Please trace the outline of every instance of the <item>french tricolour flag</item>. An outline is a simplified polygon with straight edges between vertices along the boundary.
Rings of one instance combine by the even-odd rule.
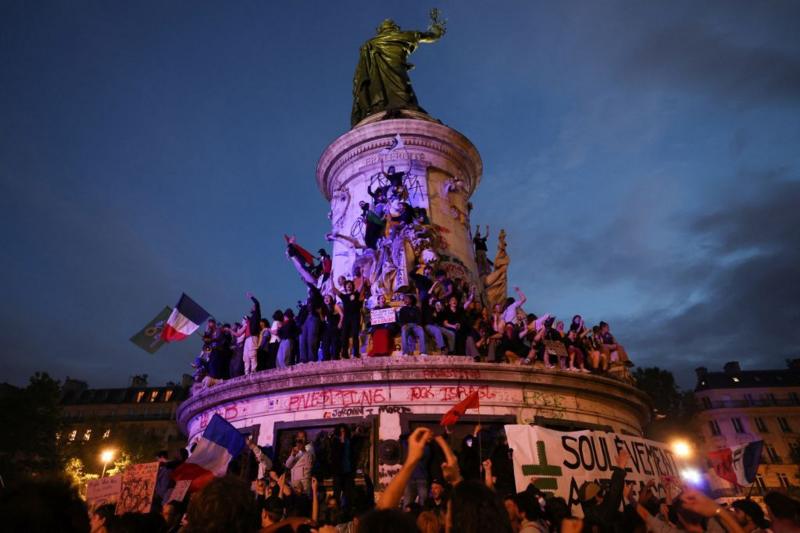
[[[197,330],[200,325],[210,317],[210,314],[198,304],[184,293],[172,311],[161,333],[161,339],[167,342],[179,341],[185,339]]]
[[[757,440],[738,446],[720,449],[708,452],[709,463],[719,477],[737,486],[747,486],[755,481],[760,462],[763,445],[763,440]]]
[[[201,489],[216,477],[221,477],[225,475],[230,461],[241,453],[245,445],[244,436],[233,426],[219,415],[215,414],[199,439],[191,456],[174,470],[172,477],[175,481],[182,480],[192,480],[189,491],[193,491]]]

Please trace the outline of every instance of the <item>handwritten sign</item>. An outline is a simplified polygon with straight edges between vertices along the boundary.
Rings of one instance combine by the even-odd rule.
[[[395,309],[390,307],[389,308],[377,309],[372,310],[370,314],[370,321],[371,325],[375,325],[386,324],[395,322]]]
[[[113,503],[117,501],[121,490],[122,475],[117,475],[87,481],[86,501],[90,509],[94,509],[102,505],[109,503]]]
[[[119,515],[129,512],[140,513],[146,513],[150,511],[154,495],[157,475],[159,466],[159,462],[153,462],[134,465],[128,468],[122,475],[121,489],[116,509],[116,514]]]

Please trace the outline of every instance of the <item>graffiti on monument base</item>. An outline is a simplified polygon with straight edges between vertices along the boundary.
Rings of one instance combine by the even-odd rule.
[[[203,429],[207,426],[214,414],[218,414],[226,420],[231,421],[247,416],[248,410],[247,402],[237,402],[229,405],[219,407],[211,411],[206,411],[200,415],[200,429]]]
[[[396,405],[383,405],[376,408],[359,406],[353,407],[347,407],[323,412],[323,418],[327,419],[351,417],[362,417],[377,414],[400,414],[411,413],[412,411],[409,407]]]
[[[460,385],[452,386],[441,386],[431,385],[429,386],[413,386],[409,388],[408,393],[407,400],[412,401],[426,400],[446,402],[458,401],[477,391],[480,399],[495,399],[496,393],[491,390],[489,386],[464,386]]]
[[[334,389],[308,392],[290,395],[287,402],[287,410],[294,411],[319,408],[370,406],[387,402],[387,394],[383,387],[376,388],[354,389]]]

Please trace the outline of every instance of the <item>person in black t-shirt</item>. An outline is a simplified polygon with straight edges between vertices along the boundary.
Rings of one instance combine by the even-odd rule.
[[[339,359],[339,342],[341,334],[339,327],[343,314],[341,306],[337,303],[334,296],[326,294],[323,299],[323,305],[321,309],[321,313],[323,320],[323,331],[321,344],[322,348],[323,360]]]
[[[425,331],[433,337],[440,353],[445,354],[454,350],[455,334],[443,327],[444,315],[444,307],[440,301],[434,300],[432,305],[423,308],[423,322]]]
[[[344,286],[345,292],[336,291],[341,299],[342,317],[339,326],[341,333],[341,352],[342,358],[349,358],[348,349],[352,340],[352,357],[356,358],[360,356],[359,343],[359,335],[361,327],[361,312],[363,304],[362,294],[355,291],[355,286],[353,281],[347,280]]]
[[[409,355],[413,353],[416,343],[419,342],[420,355],[426,355],[425,333],[422,326],[422,319],[420,310],[416,305],[416,298],[412,295],[408,294],[404,296],[404,306],[399,310],[398,317],[398,322],[401,326],[401,343],[403,355]]]

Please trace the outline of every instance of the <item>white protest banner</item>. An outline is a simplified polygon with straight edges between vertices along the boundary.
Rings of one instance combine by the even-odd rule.
[[[390,307],[389,308],[377,309],[372,310],[370,314],[370,325],[377,325],[391,323],[395,322],[395,309]]]
[[[564,498],[575,516],[582,516],[578,490],[585,481],[596,481],[602,485],[608,484],[620,450],[626,449],[630,457],[627,464],[625,482],[633,485],[632,490],[635,496],[648,481],[653,480],[659,497],[666,495],[665,483],[679,480],[679,465],[667,445],[639,437],[595,431],[562,432],[530,425],[505,425],[509,446],[513,451],[513,462],[516,490],[521,493],[534,478],[534,484],[541,490]]]
[[[116,514],[120,515],[127,512],[142,513],[146,513],[150,511],[154,494],[157,475],[159,466],[159,462],[153,462],[133,465],[127,468],[122,475],[122,485],[116,509]]]
[[[120,474],[115,476],[103,477],[98,479],[88,480],[87,485],[86,496],[87,504],[90,509],[94,509],[107,503],[112,503],[116,502],[120,494],[122,477]]]
[[[167,502],[174,501],[183,501],[186,495],[191,484],[192,480],[177,480],[175,486],[171,491],[167,499]]]

